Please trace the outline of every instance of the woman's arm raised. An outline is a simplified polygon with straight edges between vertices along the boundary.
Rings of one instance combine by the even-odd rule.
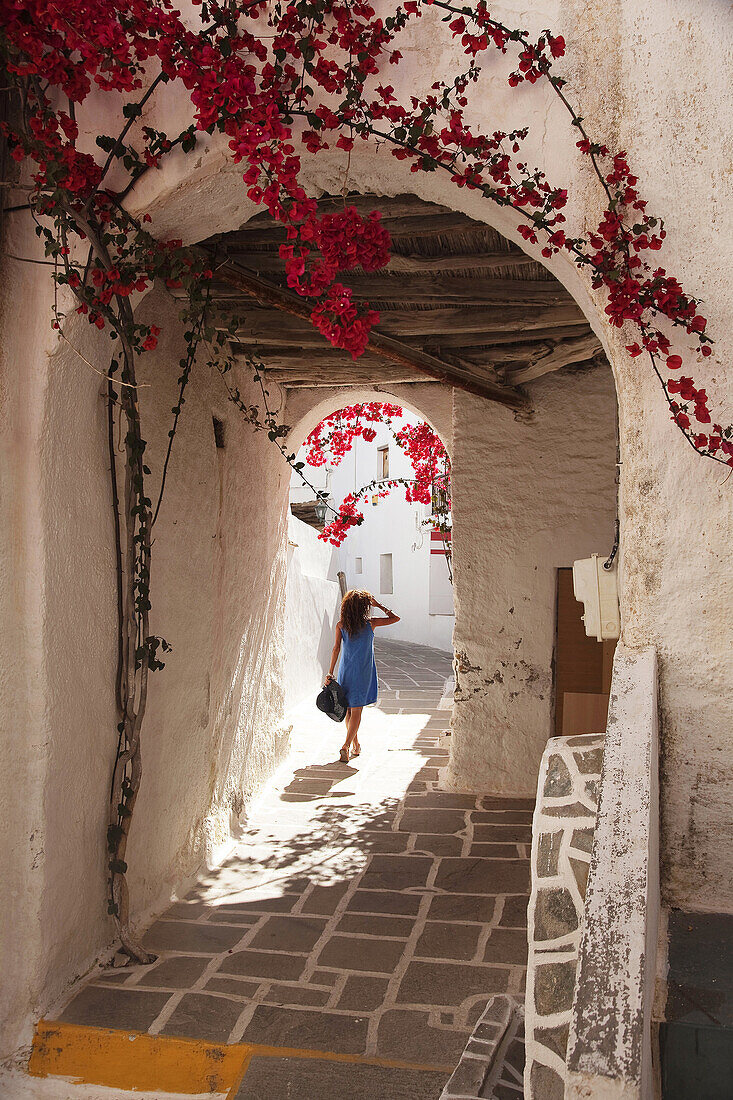
[[[380,608],[380,610],[384,611],[387,618],[375,618],[371,619],[372,628],[392,625],[400,621],[400,617],[377,601],[372,596],[372,606]]]

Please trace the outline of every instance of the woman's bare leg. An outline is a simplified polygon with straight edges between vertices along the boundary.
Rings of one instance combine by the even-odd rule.
[[[344,754],[348,756],[351,739],[351,733],[352,709],[348,708],[346,712],[345,720],[346,736],[344,743],[341,748],[340,752],[343,757]]]
[[[358,754],[360,750],[358,739],[358,730],[360,725],[362,714],[362,707],[352,708],[351,715],[352,715],[349,735],[347,745],[353,752]]]

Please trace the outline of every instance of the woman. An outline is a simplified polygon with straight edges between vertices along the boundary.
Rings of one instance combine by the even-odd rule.
[[[363,706],[376,702],[378,691],[377,671],[374,655],[374,627],[391,625],[399,621],[399,617],[376,601],[370,593],[364,590],[352,590],[347,592],[342,601],[340,622],[336,626],[334,646],[332,652],[329,673],[326,678],[326,684],[333,679],[333,674],[342,646],[343,650],[339,671],[338,680],[345,694],[348,708],[345,717],[347,737],[340,751],[340,761],[348,762],[350,755],[356,757],[361,753],[357,735],[362,713]],[[371,607],[377,607],[385,613],[386,618],[371,618]]]

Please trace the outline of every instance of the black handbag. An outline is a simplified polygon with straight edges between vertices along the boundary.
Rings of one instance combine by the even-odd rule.
[[[316,707],[335,722],[341,722],[345,717],[348,708],[346,699],[343,689],[335,679],[331,679],[323,688],[316,698]]]

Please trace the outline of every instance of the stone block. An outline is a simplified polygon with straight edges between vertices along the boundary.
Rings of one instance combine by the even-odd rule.
[[[380,832],[371,832],[365,831],[360,834],[360,840],[366,850],[373,853],[400,854],[406,851],[410,840],[409,834],[402,832],[393,832],[384,830]]]
[[[370,860],[360,882],[360,886],[366,889],[383,889],[400,891],[425,885],[433,863],[431,858],[419,856],[404,856],[374,855]]]
[[[345,913],[340,919],[336,927],[335,932],[407,939],[414,925],[414,921],[408,917],[353,913]]]
[[[397,891],[373,890],[366,890],[358,889],[349,900],[346,911],[365,912],[416,916],[420,906],[420,897],[416,895],[403,894]]]
[[[503,963],[514,965],[526,965],[528,949],[526,932],[520,929],[494,928],[491,932],[484,951],[484,962]]]
[[[284,1008],[268,1005],[258,1005],[242,1037],[242,1042],[284,1047],[328,1051],[339,1053],[363,1053],[366,1045],[368,1017],[339,1013],[330,1013],[322,1010],[302,1008]]]
[[[558,1055],[564,1060],[566,1055],[569,1030],[569,1023],[552,1028],[536,1028],[534,1037],[537,1042],[551,1050]]]
[[[378,939],[373,937],[359,937],[334,934],[321,951],[318,957],[318,964],[350,971],[360,971],[392,974],[405,948],[405,942],[401,940]]]
[[[379,1022],[377,1042],[377,1056],[384,1058],[397,1059],[418,1064],[455,1064],[461,1056],[469,1035],[466,1030],[452,1030],[431,1027],[429,1023],[429,1013],[406,1009],[390,1009],[385,1012]]]
[[[565,762],[559,754],[554,753],[549,757],[548,766],[543,791],[543,797],[561,797],[571,795],[573,789],[572,778]]]
[[[243,1004],[225,997],[201,992],[191,992],[183,997],[162,1029],[161,1034],[183,1037],[221,1043],[226,1043],[231,1032],[243,1010]]]
[[[581,897],[585,898],[586,892],[590,865],[589,862],[571,857],[569,857],[569,863],[573,872]]]
[[[539,878],[557,876],[559,855],[562,836],[562,829],[548,833],[541,833],[538,840],[537,853],[537,862],[536,873]]]
[[[310,916],[274,915],[268,918],[249,943],[248,947],[257,949],[285,951],[297,953],[309,953],[320,937],[326,925],[326,919]]]
[[[517,860],[524,857],[520,855],[517,844],[487,843],[473,843],[470,848],[469,855],[486,858],[509,859]]]
[[[498,924],[502,927],[513,927],[526,929],[527,925],[527,919],[528,897],[521,895],[516,896],[508,896],[504,898],[502,914]]]
[[[392,1068],[363,1064],[340,1063],[316,1059],[259,1058],[254,1057],[233,1100],[278,1100],[282,1098],[299,1097],[303,1100],[369,1100],[380,1098],[387,1100],[436,1100],[450,1071],[442,1072]]]
[[[414,951],[415,957],[442,958],[452,960],[470,960],[475,958],[481,927],[467,924],[428,921],[416,944]]]
[[[232,913],[239,913],[246,914],[252,912],[258,913],[271,912],[289,912],[301,895],[295,893],[275,894],[271,896],[262,895],[246,902],[228,903],[221,906],[214,906],[210,920],[218,919],[213,915],[217,913],[222,914],[220,919],[224,920],[224,914],[230,921]]]
[[[145,973],[136,986],[152,986],[169,989],[186,989],[191,987],[201,976],[210,962],[210,958],[199,956],[176,956],[161,960]]]
[[[537,963],[535,975],[535,1003],[538,1015],[545,1016],[560,1012],[569,1011],[572,1005],[576,971],[576,960],[569,960],[564,962]]]
[[[333,914],[340,901],[350,886],[350,882],[342,882],[332,885],[318,885],[314,886],[301,908],[301,912],[305,914],[315,914],[327,916]]]
[[[406,807],[412,807],[423,809],[431,807],[447,809],[468,809],[472,810],[476,808],[476,797],[472,795],[465,795],[439,791],[433,791],[423,795],[408,795],[405,800]],[[438,760],[438,766],[442,762]]]
[[[221,976],[217,974],[207,980],[205,988],[208,991],[227,993],[231,996],[239,997],[244,1002],[253,998],[261,986],[257,980],[252,982],[241,980],[234,977]]]
[[[531,1089],[531,1095],[539,1100],[564,1100],[565,1090],[563,1079],[552,1069],[536,1061],[532,1066],[530,1077]]]
[[[113,986],[98,986],[90,985],[82,989],[65,1008],[58,1018],[67,1023],[91,1026],[146,1031],[170,999],[171,993],[132,989],[123,989]]]
[[[446,1085],[441,1100],[450,1100],[454,1098],[463,1100],[467,1098],[480,1097],[482,1087],[491,1066],[491,1061],[485,1057],[476,1056],[465,1052],[456,1069]]]
[[[180,921],[158,921],[146,933],[143,940],[144,946],[152,952],[169,951],[215,955],[232,948],[240,941],[245,933],[241,927],[212,924],[211,922],[194,924]]]
[[[493,919],[497,902],[496,898],[488,896],[464,895],[453,895],[448,894],[437,896],[432,899],[428,913],[428,920],[440,920],[489,924]]]
[[[590,854],[592,849],[594,830],[593,828],[585,828],[583,829],[575,829],[572,834],[571,847]]]
[[[397,1001],[403,1003],[433,1005],[459,1006],[466,998],[485,993],[488,998],[494,993],[506,991],[510,972],[505,968],[464,963],[413,961],[408,965],[397,995]]]
[[[399,830],[405,832],[436,834],[444,833],[455,834],[463,831],[466,827],[465,814],[457,810],[433,808],[422,809],[405,809],[399,824]]]
[[[338,1008],[354,1010],[358,1012],[369,1012],[379,1007],[383,1002],[387,989],[389,979],[368,975],[359,974],[348,977],[338,1003]]]
[[[473,842],[478,843],[531,843],[532,835],[531,825],[521,825],[507,824],[503,825],[495,824],[475,824],[473,832]]]
[[[264,998],[266,1002],[283,1006],[289,1006],[308,1005],[321,1007],[325,1005],[331,995],[330,990],[318,989],[303,985],[288,985],[279,983],[272,985]]]
[[[548,887],[538,890],[536,898],[534,918],[535,939],[540,942],[556,939],[576,931],[579,925],[579,919],[572,894],[564,887]]]
[[[448,835],[419,834],[415,839],[414,852],[426,852],[435,856],[460,856],[463,849],[463,841],[460,837]]]
[[[494,809],[490,810],[475,811],[471,813],[471,819],[476,824],[522,824],[531,826],[533,818],[533,812],[531,809],[519,810],[513,810],[509,809],[505,810]]]
[[[601,771],[603,755],[603,748],[599,747],[582,752],[579,751],[573,752],[573,757],[580,774],[594,774],[599,775]]]
[[[219,972],[223,974],[229,974],[294,981],[298,979],[304,968],[307,960],[306,956],[297,956],[291,954],[249,950],[245,949],[226,956],[220,965]]]
[[[441,860],[435,882],[436,887],[448,892],[478,894],[529,893],[529,863],[504,860],[495,860],[472,857],[458,858],[447,857]]]

